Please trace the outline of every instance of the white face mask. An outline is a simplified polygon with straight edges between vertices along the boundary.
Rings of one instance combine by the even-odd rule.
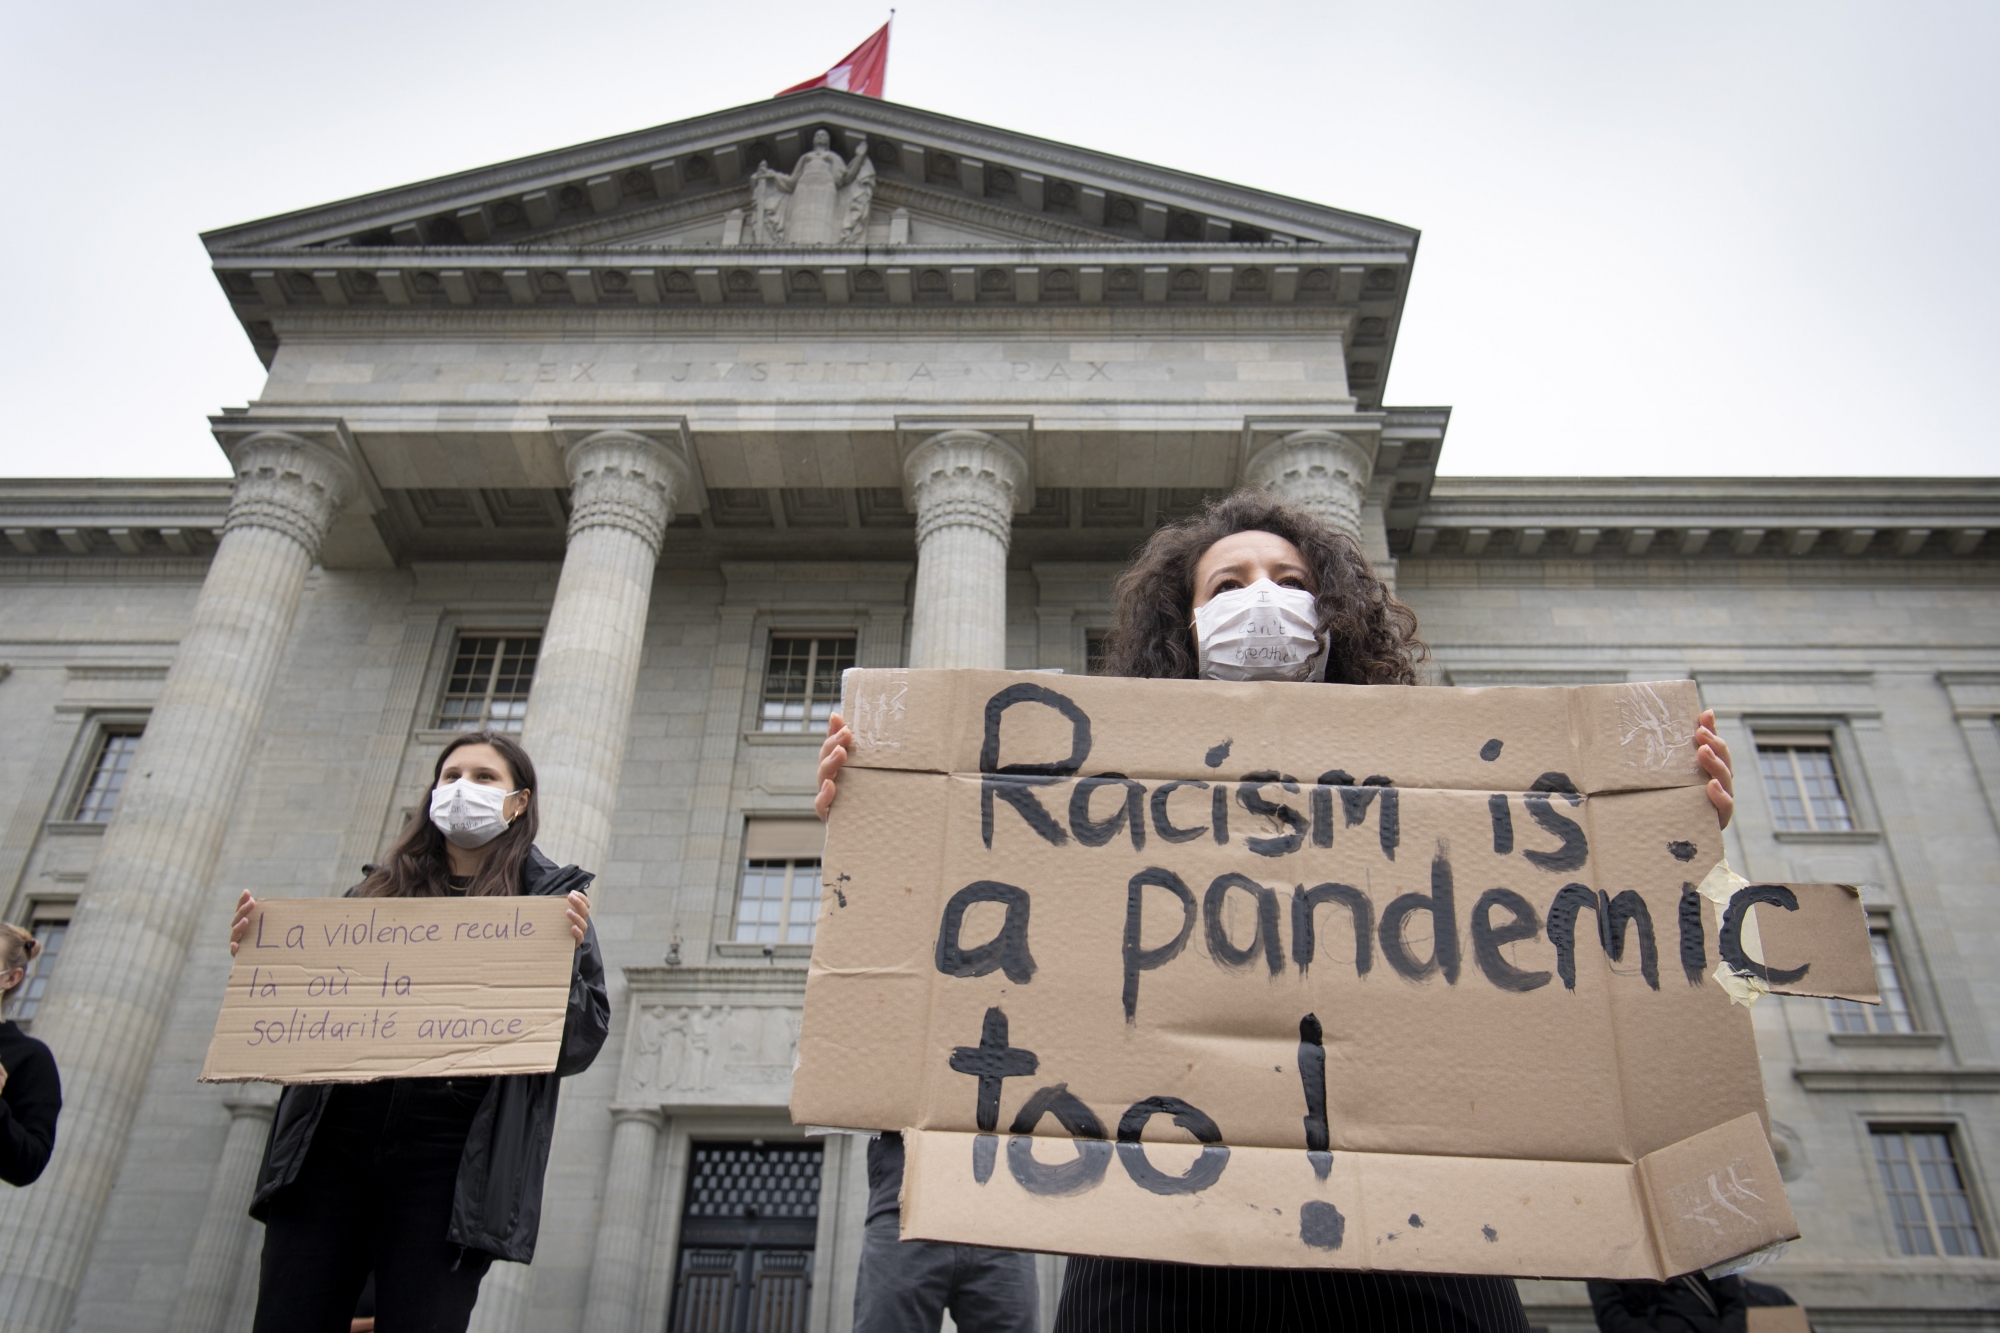
[[[469,849],[484,846],[506,831],[510,823],[503,813],[504,802],[511,793],[463,778],[433,790],[430,805],[430,820],[454,845]]]
[[[1281,587],[1267,579],[1260,579],[1248,587],[1221,592],[1194,613],[1201,678],[1228,681],[1302,681],[1323,679],[1328,649],[1318,633],[1315,595],[1305,590]]]

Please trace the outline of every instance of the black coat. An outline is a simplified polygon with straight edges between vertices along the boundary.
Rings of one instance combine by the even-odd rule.
[[[41,1176],[52,1154],[61,1104],[60,1080],[54,1059],[47,1045],[23,1033],[15,1022],[0,1023],[0,1065],[8,1071],[4,1092],[0,1094],[0,1179],[14,1186],[28,1186]]]
[[[602,1047],[609,1031],[610,1009],[601,955],[592,925],[575,951],[566,1019],[554,1073],[494,1077],[470,1127],[458,1173],[448,1241],[515,1262],[530,1262],[538,1234],[542,1196],[561,1079],[587,1070]],[[312,1084],[287,1087],[278,1104],[250,1209],[251,1216],[262,1220],[274,1195],[298,1177],[333,1085]],[[557,896],[584,889],[594,877],[572,865],[559,869],[536,848],[523,868],[523,895]]]
[[[1711,1281],[1697,1272],[1660,1283],[1645,1281],[1610,1282],[1594,1280],[1586,1284],[1600,1333],[1743,1333],[1747,1325],[1747,1306],[1740,1279],[1733,1276]]]

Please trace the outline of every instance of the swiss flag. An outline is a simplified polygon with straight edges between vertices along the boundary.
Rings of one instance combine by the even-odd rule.
[[[824,74],[782,90],[777,96],[824,87],[851,92],[879,99],[883,97],[890,35],[890,24],[886,23]]]

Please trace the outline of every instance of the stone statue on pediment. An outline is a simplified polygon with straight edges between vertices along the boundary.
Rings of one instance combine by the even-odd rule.
[[[769,245],[831,245],[860,243],[872,201],[876,175],[864,139],[858,141],[853,158],[845,161],[832,147],[828,131],[816,131],[811,149],[801,155],[790,174],[775,172],[767,165],[759,165],[753,177],[752,242]]]

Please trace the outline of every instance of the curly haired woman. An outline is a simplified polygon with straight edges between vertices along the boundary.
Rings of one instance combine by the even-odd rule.
[[[1261,680],[1373,685],[1415,685],[1427,653],[1413,612],[1390,593],[1353,540],[1267,492],[1244,490],[1212,503],[1200,514],[1156,532],[1116,582],[1106,675],[1153,679]],[[1387,1333],[1526,1333],[1528,1324],[1512,1279],[1299,1269],[1220,1267],[1074,1255],[1067,1266],[1055,1327],[1058,1333],[1136,1329],[1159,1333],[1227,1328],[1245,1333],[1353,1327]],[[1733,808],[1728,750],[1705,712],[1697,721],[1697,760],[1709,775],[1708,795],[1725,825]],[[821,753],[817,809],[825,816],[854,738],[836,715]]]

